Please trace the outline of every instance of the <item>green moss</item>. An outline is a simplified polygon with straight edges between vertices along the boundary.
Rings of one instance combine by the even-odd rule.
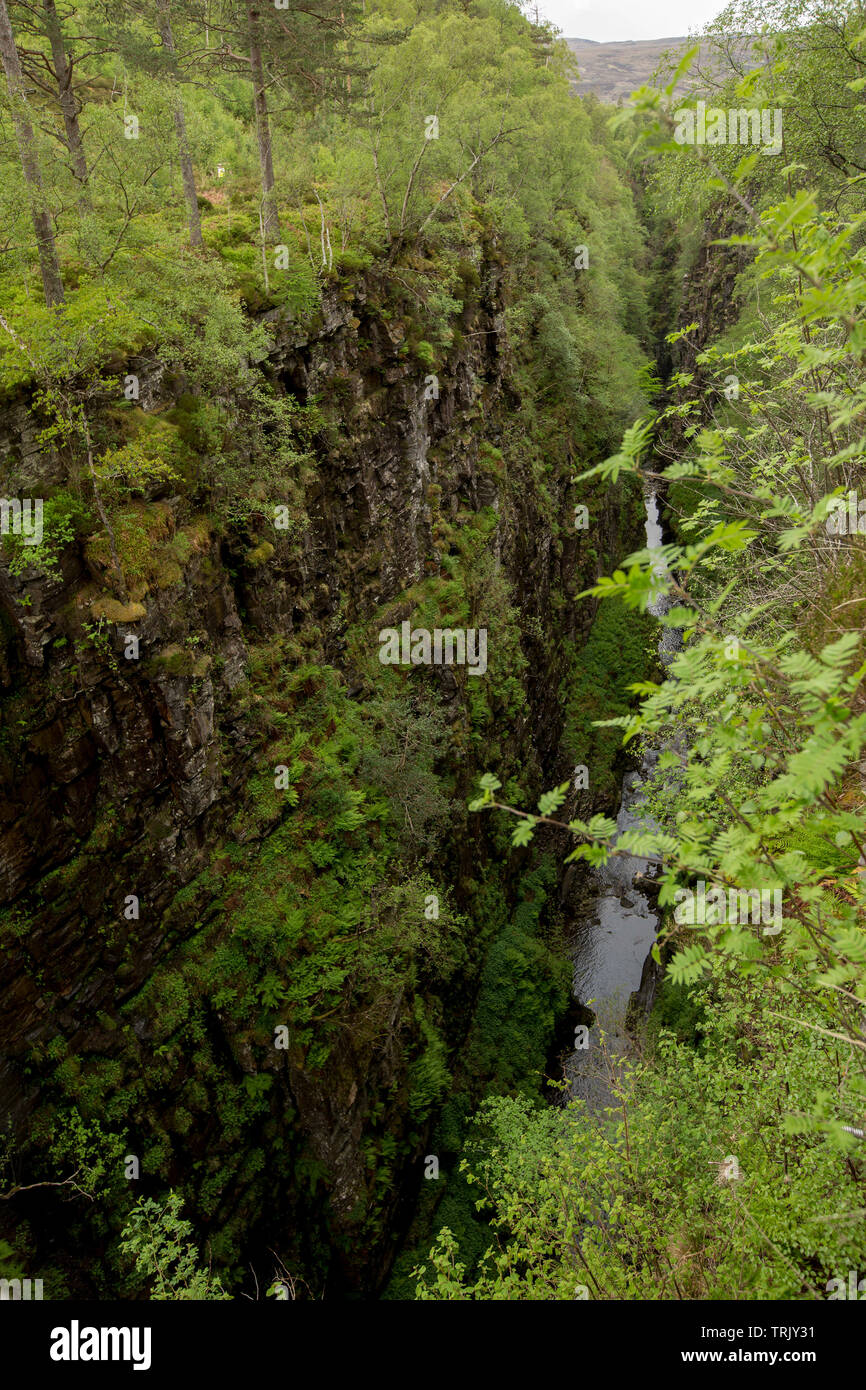
[[[413,350],[416,357],[423,365],[432,369],[435,364],[435,351],[432,344],[423,339],[414,344]]]
[[[195,661],[192,653],[178,644],[171,644],[149,659],[149,664],[159,673],[172,676],[193,676]]]
[[[138,622],[146,616],[146,609],[143,604],[133,602],[124,604],[110,597],[102,597],[94,600],[91,606],[91,611],[95,617],[104,619],[115,624],[132,624]]]
[[[479,450],[479,467],[481,471],[490,475],[499,480],[505,475],[505,463],[502,450],[490,444],[486,441],[482,441]]]
[[[116,510],[111,518],[118,554],[125,579],[130,589],[143,586],[154,580],[158,563],[157,556],[160,544],[171,536],[174,530],[174,519],[170,508],[164,503],[133,502]],[[109,578],[113,572],[111,549],[107,534],[99,532],[88,541],[85,551],[86,562],[97,579]]]
[[[267,541],[261,541],[259,544],[247,552],[244,558],[247,566],[253,569],[258,568],[265,564],[271,559],[275,552],[275,548],[273,544]]]

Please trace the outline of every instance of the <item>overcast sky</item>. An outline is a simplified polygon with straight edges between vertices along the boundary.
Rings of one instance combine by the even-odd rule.
[[[538,0],[539,13],[557,26],[566,37],[578,37],[604,42],[623,40],[651,39],[685,35],[701,27],[725,8],[725,0],[605,0],[604,4],[589,9],[584,0]]]

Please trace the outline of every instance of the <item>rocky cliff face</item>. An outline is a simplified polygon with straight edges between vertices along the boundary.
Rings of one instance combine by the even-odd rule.
[[[236,527],[215,521],[210,492],[153,487],[140,505],[144,544],[170,559],[122,600],[107,591],[105,567],[93,546],[68,544],[54,578],[0,566],[0,903],[3,907],[0,1000],[0,1107],[23,1150],[59,1105],[110,1118],[120,1090],[137,1096],[130,1112],[171,1136],[150,1179],[159,1186],[195,1177],[204,1227],[231,1219],[273,1241],[303,1224],[296,1248],[312,1268],[319,1245],[336,1251],[336,1278],[355,1288],[375,1283],[387,1267],[406,1183],[378,1192],[370,1145],[390,1135],[404,1179],[424,1152],[423,1130],[408,1101],[409,1037],[420,1038],[415,996],[395,990],[391,1018],[370,1038],[350,1026],[319,1068],[295,1042],[284,1053],[263,1045],[260,1019],[244,1027],[204,985],[200,1030],[229,1087],[268,1098],[230,1135],[186,1045],[172,1050],[166,990],[209,932],[222,941],[235,903],[218,898],[221,878],[231,872],[226,845],[264,856],[280,816],[237,829],[254,774],[273,775],[261,714],[264,656],[275,639],[293,638],[342,674],[349,700],[369,691],[350,636],[389,605],[390,619],[412,615],[408,590],[444,573],[455,530],[493,508],[496,520],[486,548],[521,617],[525,714],[507,733],[512,764],[536,778],[557,770],[561,713],[554,698],[565,644],[577,637],[568,601],[600,568],[597,549],[627,549],[631,518],[606,512],[591,556],[568,525],[570,490],[567,447],[543,497],[513,450],[507,479],[498,463],[516,398],[504,328],[501,270],[487,262],[456,323],[456,342],[437,375],[406,342],[412,326],[385,309],[387,290],[373,273],[327,292],[319,322],[304,330],[274,311],[265,317],[270,346],[257,368],[263,379],[302,402],[320,401],[326,418],[304,486],[308,525],[285,540],[262,518]],[[0,487],[33,497],[65,480],[58,458],[39,441],[39,422],[23,398],[7,402],[0,422],[6,474]],[[472,914],[467,879],[477,879],[491,853],[485,828],[460,814],[442,852],[452,867],[455,906]],[[177,407],[186,383],[170,363],[137,360],[141,410],[157,417]],[[442,1026],[454,1049],[470,1017],[483,951],[466,965]],[[464,674],[444,666],[430,676],[452,723],[468,700]],[[463,805],[472,774],[487,767],[483,747],[466,754],[454,790]],[[267,1196],[249,1153],[285,1153]],[[214,1176],[229,1152],[244,1151],[222,1186]],[[140,1151],[146,1139],[117,1114],[117,1129]],[[304,686],[282,707],[290,723],[303,703]],[[364,1228],[364,1251],[349,1248],[375,1207],[375,1229]],[[165,1065],[150,1080],[146,1069],[158,1048]],[[285,669],[266,675],[270,700]]]

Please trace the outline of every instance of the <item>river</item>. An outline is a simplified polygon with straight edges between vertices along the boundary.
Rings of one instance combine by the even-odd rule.
[[[647,860],[634,856],[621,856],[590,872],[580,916],[569,939],[574,968],[572,991],[579,1003],[591,1007],[597,1022],[586,1031],[576,1030],[576,1048],[567,1058],[564,1069],[571,1097],[584,1100],[595,1111],[611,1103],[610,1085],[616,1071],[632,1049],[624,1023],[630,995],[639,988],[645,962],[657,933],[658,919],[651,896],[639,886],[641,876],[653,877]],[[651,750],[644,754],[638,767],[625,773],[617,818],[618,834],[636,826],[653,825],[642,805],[643,787],[659,756]],[[663,543],[657,495],[649,488],[644,492],[647,547],[656,551]],[[663,665],[668,666],[681,644],[679,630],[661,627],[658,650]],[[649,608],[658,617],[672,604],[662,595]],[[661,577],[667,570],[660,554],[653,567]]]

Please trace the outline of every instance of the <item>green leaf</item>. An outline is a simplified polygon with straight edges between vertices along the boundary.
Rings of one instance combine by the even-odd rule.
[[[570,782],[565,782],[554,789],[542,795],[538,802],[538,809],[542,816],[550,816],[565,800],[570,789]]]
[[[529,818],[524,820],[520,820],[513,830],[511,837],[512,846],[519,847],[527,845],[533,838],[535,825],[535,821]]]

